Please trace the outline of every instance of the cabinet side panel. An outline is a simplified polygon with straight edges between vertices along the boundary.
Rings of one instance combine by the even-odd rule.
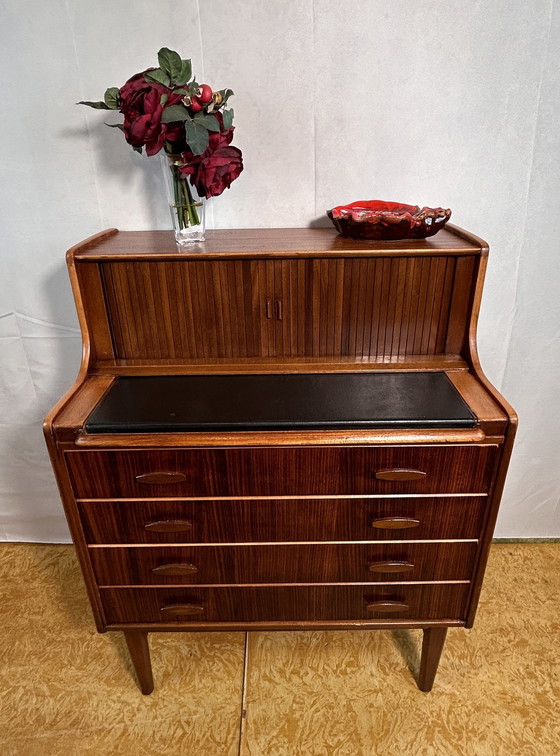
[[[474,293],[476,260],[475,256],[456,259],[456,263],[449,314],[449,323],[447,331],[445,347],[445,352],[460,354],[464,352],[467,340],[469,321]]]
[[[83,263],[76,265],[75,269],[85,315],[88,325],[88,330],[91,343],[92,359],[112,359],[114,355],[113,343],[106,305],[104,288],[100,268],[97,264]]]

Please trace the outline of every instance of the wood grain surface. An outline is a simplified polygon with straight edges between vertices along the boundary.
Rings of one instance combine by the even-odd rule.
[[[426,239],[405,240],[398,242],[369,241],[348,239],[339,235],[332,228],[250,229],[209,230],[202,249],[182,252],[177,249],[172,231],[119,231],[112,229],[103,233],[105,237],[100,240],[95,237],[69,250],[69,257],[93,262],[110,258],[143,259],[152,257],[156,259],[202,259],[246,257],[288,257],[300,255],[308,257],[317,256],[394,256],[411,254],[420,255],[465,255],[479,254],[485,243],[473,235],[448,223],[437,235]]]
[[[469,289],[469,282],[455,275],[456,258],[439,257],[273,260],[191,260],[155,262],[104,262],[102,268],[109,328],[113,336],[116,359],[178,360],[256,358],[325,357],[385,357],[441,354],[445,351],[458,353],[467,331],[467,303],[452,292]],[[455,348],[445,349],[451,320],[460,336],[451,341]],[[472,279],[472,264],[467,272]]]
[[[462,543],[442,543],[372,545],[356,544],[307,544],[232,546],[171,546],[156,548],[133,547],[91,549],[90,554],[100,586],[120,585],[215,584],[294,583],[398,582],[407,581],[469,580],[476,552],[476,542]],[[370,565],[381,560],[409,562],[414,566],[405,573],[386,571],[379,573],[369,571]]]
[[[177,543],[292,542],[312,541],[370,541],[456,539],[478,539],[488,502],[487,497],[414,497],[409,498],[265,499],[142,500],[82,501],[78,504],[85,535],[90,544],[144,543],[148,544]],[[413,517],[420,523],[413,533],[393,529],[373,528],[371,522],[384,517]],[[176,521],[193,523],[186,529],[177,527],[168,532],[146,528],[147,524],[158,521]]]
[[[161,612],[161,607],[190,604],[203,607],[203,612],[195,615],[189,614],[174,620],[187,623],[192,620],[257,623],[282,619],[287,621],[372,619],[376,616],[375,611],[368,611],[368,605],[379,600],[405,602],[409,607],[406,612],[396,611],[397,618],[414,620],[463,619],[467,603],[469,584],[442,585],[436,584],[383,586],[360,586],[346,585],[249,587],[131,588],[101,588],[100,592],[109,623],[146,623],[166,621]],[[383,618],[390,616],[384,610]]]
[[[247,447],[289,446],[294,447],[332,446],[347,445],[391,446],[444,445],[451,444],[461,446],[471,444],[496,446],[503,442],[503,436],[499,435],[487,437],[481,427],[465,429],[389,429],[314,431],[305,430],[293,431],[198,432],[164,434],[156,433],[90,434],[78,431],[73,433],[72,439],[77,449],[125,449],[144,448]],[[63,429],[59,429],[56,436],[62,440],[68,440]]]
[[[433,355],[393,355],[389,357],[382,355],[352,357],[351,355],[339,356],[334,355],[317,357],[310,356],[294,357],[212,358],[179,359],[175,358],[159,359],[157,363],[159,370],[158,374],[188,374],[271,373],[325,373],[386,371],[415,371],[436,370],[453,371],[457,370],[468,371],[468,366],[464,358],[457,354],[437,354]],[[127,359],[98,360],[94,373],[114,375],[154,375],[154,362],[149,359]]]
[[[78,498],[115,498],[126,497],[282,495],[385,493],[481,493],[487,491],[494,468],[497,448],[488,446],[396,447],[370,448],[364,447],[267,448],[245,449],[193,449],[183,450],[155,449],[148,451],[68,451],[65,456]],[[408,468],[427,472],[423,479],[394,481],[378,480],[374,477],[377,470]],[[149,490],[136,479],[140,475],[162,472],[183,473],[188,478],[183,482],[150,485]]]

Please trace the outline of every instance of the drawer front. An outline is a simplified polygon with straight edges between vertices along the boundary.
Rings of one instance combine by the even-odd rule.
[[[75,493],[80,498],[148,498],[178,496],[209,496],[349,494],[486,492],[490,484],[497,448],[493,446],[425,447],[332,447],[228,449],[69,451],[66,455]]]
[[[487,499],[483,497],[445,497],[306,499],[293,499],[138,501],[85,501],[78,504],[87,540],[90,544],[115,543],[214,543],[308,541],[373,541],[479,538]]]
[[[97,548],[89,549],[98,583],[102,585],[229,584],[257,583],[386,582],[441,580],[470,580],[477,547],[477,543],[429,544],[398,544],[376,545],[352,544],[318,544],[270,546],[233,546]]]
[[[415,620],[438,619],[464,620],[469,587],[466,585],[363,586],[293,586],[208,588],[104,588],[100,590],[108,624],[135,623],[246,622],[264,622],[330,620],[400,619]]]

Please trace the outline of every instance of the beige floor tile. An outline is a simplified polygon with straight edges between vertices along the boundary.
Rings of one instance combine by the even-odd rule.
[[[527,545],[494,546],[477,621],[473,630],[450,629],[434,689],[429,695],[417,690],[411,672],[417,672],[421,631],[369,632],[258,633],[250,635],[245,720],[241,754],[249,756],[275,756],[296,754],[350,756],[409,754],[464,754],[486,756],[557,756],[560,733],[560,680],[559,649],[560,544]]]
[[[0,548],[0,593],[2,597],[2,621],[0,633],[0,753],[27,756],[65,756],[69,754],[121,754],[125,756],[191,754],[203,756],[232,756],[237,755],[243,666],[244,633],[150,634],[156,688],[152,696],[142,696],[138,690],[121,632],[97,635],[72,546],[5,545]]]
[[[560,739],[560,678],[559,649],[560,544],[507,544],[494,547],[474,630],[450,630],[433,692],[426,695],[417,690],[412,673],[417,671],[421,631],[250,633],[246,706],[241,753],[245,756],[293,755],[336,756],[402,755],[557,756]],[[244,635],[240,633],[156,634],[150,635],[156,690],[146,698],[138,691],[121,633],[96,634],[73,547],[5,544],[0,547],[0,756],[81,756],[86,754],[235,756],[238,752]]]

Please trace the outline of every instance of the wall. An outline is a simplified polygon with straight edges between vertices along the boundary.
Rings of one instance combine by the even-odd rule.
[[[559,200],[558,155],[560,0],[447,2],[358,0],[350,4],[321,0],[258,1],[130,0],[87,0],[5,0],[2,9],[2,65],[7,77],[0,140],[5,149],[0,195],[3,219],[0,295],[0,540],[61,541],[69,539],[41,435],[41,418],[77,374],[81,345],[64,263],[64,251],[77,241],[109,225],[125,229],[168,228],[158,162],[135,154],[104,121],[117,122],[117,115],[74,106],[79,99],[100,99],[107,86],[121,86],[130,75],[154,63],[157,50],[164,44],[191,58],[199,80],[235,89],[236,143],[244,152],[245,171],[229,191],[212,202],[211,221],[215,227],[307,226],[335,204],[372,197],[454,208],[453,220],[490,241],[491,255],[480,325],[480,352],[486,372],[520,412],[521,425],[497,532],[500,537],[560,536],[557,463],[558,423],[553,423],[560,320],[557,292],[559,222],[555,210]]]

